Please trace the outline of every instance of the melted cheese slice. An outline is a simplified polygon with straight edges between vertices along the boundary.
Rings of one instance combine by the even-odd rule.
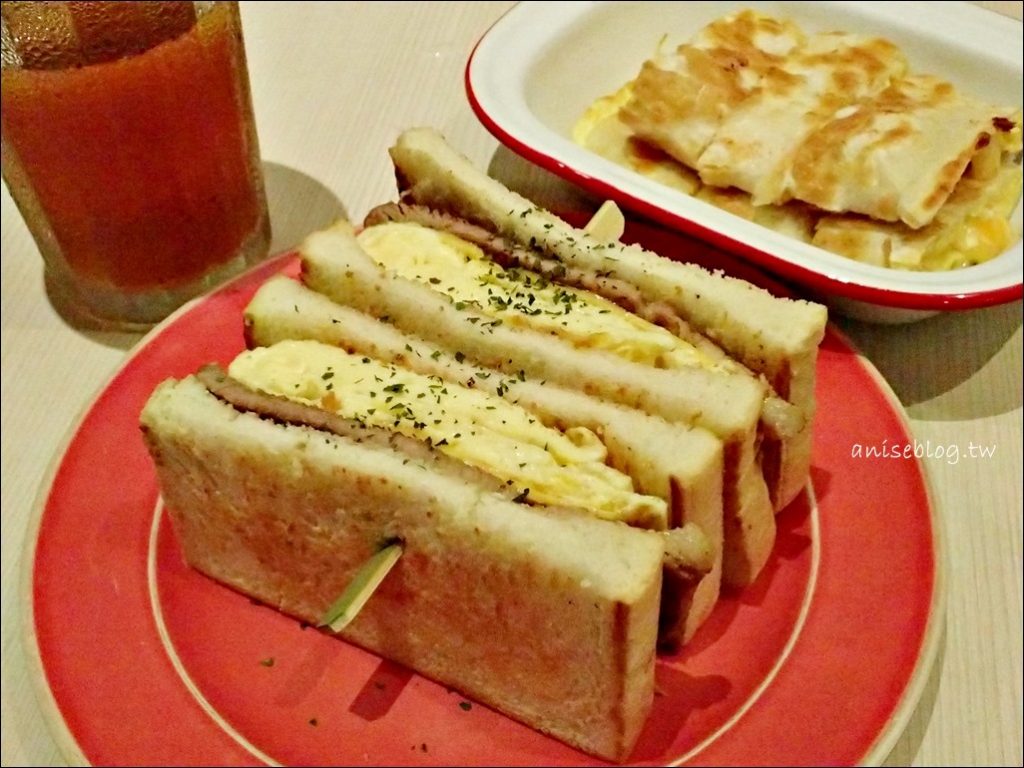
[[[580,426],[562,432],[543,425],[525,409],[488,393],[419,374],[314,341],[282,341],[270,347],[258,348],[241,354],[229,365],[229,375],[251,388],[330,411],[345,418],[394,431],[429,443],[443,452],[503,480],[524,498],[541,503],[585,509],[602,518],[624,521],[645,527],[665,528],[668,504],[662,499],[635,493],[630,477],[606,465],[607,449],[594,433]]]
[[[666,330],[624,310],[615,304],[593,293],[551,283],[538,274],[522,269],[505,269],[489,259],[479,247],[451,234],[412,223],[398,222],[368,227],[358,235],[359,244],[374,261],[392,273],[427,285],[451,298],[456,305],[465,304],[501,323],[551,334],[567,340],[577,347],[599,349],[629,360],[660,368],[698,367],[713,370],[735,370],[736,364],[727,359],[717,360]]]

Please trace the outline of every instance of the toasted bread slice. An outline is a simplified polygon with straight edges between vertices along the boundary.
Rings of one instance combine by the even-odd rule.
[[[278,424],[225,404],[193,377],[159,386],[142,412],[142,427],[157,468],[168,510],[190,565],[297,618],[316,622],[382,540],[403,541],[405,553],[343,636],[581,749],[612,761],[628,757],[651,706],[663,549],[660,535],[618,524],[516,504],[444,469],[445,462],[403,452],[402,442],[358,441],[303,426]]]
[[[676,590],[676,603],[663,599],[661,641],[669,645],[687,642],[713,608],[720,591],[722,551],[722,442],[701,428],[683,428],[646,413],[598,399],[569,388],[530,380],[512,382],[493,371],[456,359],[452,353],[350,307],[336,303],[288,278],[278,276],[263,284],[245,310],[246,337],[250,346],[266,346],[288,339],[313,339],[448,381],[498,393],[535,414],[546,425],[562,429],[582,425],[599,435],[607,447],[611,465],[632,477],[639,492],[663,498],[669,503],[669,526],[678,527],[693,522],[704,532],[714,553],[711,568],[694,589]]]
[[[809,467],[817,348],[823,336],[828,314],[823,306],[809,302],[781,299],[745,281],[709,271],[693,264],[673,261],[636,246],[599,240],[541,209],[477,169],[431,128],[404,131],[391,151],[399,183],[407,198],[417,203],[453,212],[582,273],[620,279],[634,285],[648,301],[662,303],[748,368],[762,376],[777,394],[799,408],[804,417],[804,429],[782,439],[762,457],[774,507],[781,510],[805,485]]]

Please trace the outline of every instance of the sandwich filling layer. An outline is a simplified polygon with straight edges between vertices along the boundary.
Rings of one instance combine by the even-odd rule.
[[[494,323],[535,330],[565,339],[577,347],[603,350],[628,360],[659,368],[676,369],[690,367],[733,372],[738,368],[726,359],[716,359],[669,331],[621,308],[616,304],[594,293],[551,282],[541,274],[518,267],[506,269],[488,257],[482,248],[451,233],[437,230],[411,221],[378,224],[365,228],[357,238],[362,249],[381,267],[403,278],[419,282],[447,296],[457,305],[466,305],[492,318]]]
[[[286,341],[242,353],[230,366],[229,375],[246,386],[299,403],[314,406],[370,426],[383,427],[426,442],[446,454],[497,477],[517,492],[519,500],[585,509],[604,519],[621,520],[645,527],[658,527],[667,517],[666,501],[634,492],[632,478],[606,465],[607,449],[594,432],[578,426],[562,432],[545,426],[526,410],[489,393],[411,371],[313,341]]]

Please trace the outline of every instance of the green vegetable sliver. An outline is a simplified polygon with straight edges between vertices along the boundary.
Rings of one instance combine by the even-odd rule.
[[[359,570],[341,595],[329,608],[319,622],[320,627],[326,626],[336,633],[341,631],[355,618],[403,553],[402,543],[393,543],[374,554]]]

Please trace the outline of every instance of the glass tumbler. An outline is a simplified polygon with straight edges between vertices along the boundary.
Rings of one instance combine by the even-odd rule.
[[[5,2],[0,3],[2,22],[2,176],[43,257],[50,292],[106,327],[143,328],[160,320],[182,303],[267,256],[270,229],[238,9],[236,2]]]

